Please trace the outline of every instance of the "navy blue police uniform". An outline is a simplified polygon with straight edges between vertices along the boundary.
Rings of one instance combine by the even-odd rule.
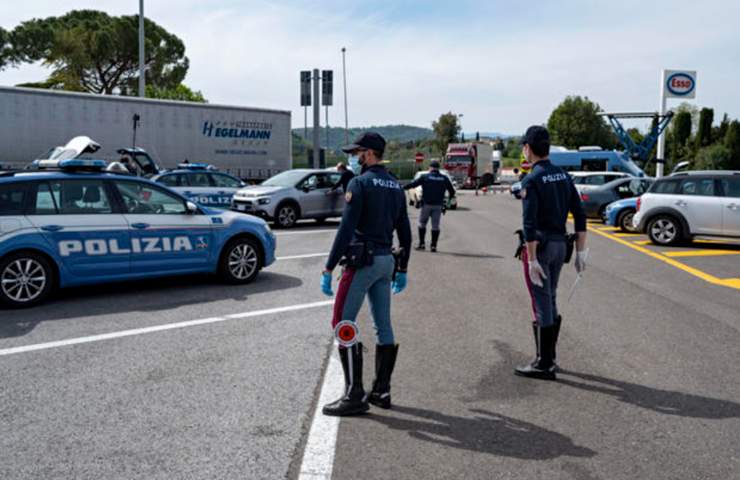
[[[429,173],[422,175],[417,179],[405,186],[404,189],[407,190],[421,186],[422,190],[422,206],[418,222],[419,244],[417,249],[425,249],[426,226],[431,217],[432,223],[432,238],[431,247],[432,251],[436,251],[437,245],[441,230],[441,216],[444,208],[445,196],[447,192],[452,199],[455,195],[455,190],[449,178],[441,173],[434,167]]]
[[[533,365],[540,361],[553,371],[549,378],[554,378],[555,363],[555,348],[558,338],[562,320],[557,308],[557,289],[561,270],[568,256],[568,249],[572,251],[574,238],[568,234],[566,226],[569,213],[572,213],[576,232],[586,232],[586,217],[580,197],[569,174],[546,159],[536,162],[531,171],[522,181],[523,221],[523,241],[528,242],[538,241],[537,259],[545,275],[540,286],[533,283],[528,269],[529,260],[526,248],[522,248],[522,258],[526,283],[531,299],[533,313],[533,329],[537,350],[537,359]]]
[[[350,415],[367,411],[367,402],[385,408],[390,408],[390,381],[398,350],[391,324],[391,289],[395,274],[405,277],[410,255],[411,233],[404,193],[398,181],[379,163],[363,169],[363,173],[350,181],[346,195],[346,206],[330,253],[325,266],[326,271],[332,271],[339,263],[344,265],[335,300],[332,323],[339,342],[339,354],[345,376],[346,389],[344,397],[324,407],[324,413],[330,415]],[[366,295],[368,299],[376,333],[375,380],[369,396],[365,394],[362,383],[362,343],[343,346],[337,325],[349,322],[354,324]],[[352,146],[378,145],[373,149],[382,152],[385,145],[362,140],[369,134],[364,134]],[[400,250],[393,252],[394,232],[398,235]]]

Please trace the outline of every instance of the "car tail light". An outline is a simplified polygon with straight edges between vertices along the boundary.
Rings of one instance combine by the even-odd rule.
[[[639,196],[636,201],[636,211],[638,212],[640,211],[641,203],[641,199]]]
[[[589,196],[587,194],[583,193],[582,192],[581,197],[582,201],[587,201],[589,200]]]

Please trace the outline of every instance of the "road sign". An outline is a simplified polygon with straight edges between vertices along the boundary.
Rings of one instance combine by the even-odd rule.
[[[327,106],[333,106],[333,70],[322,70],[322,105]]]
[[[311,71],[300,71],[300,90],[301,106],[311,106]]]
[[[415,156],[415,159],[416,163],[423,163],[423,162],[425,158],[424,153],[420,152],[417,152]]]
[[[697,71],[673,70],[665,70],[663,75],[664,81],[663,90],[665,98],[695,98],[696,90],[696,81]]]

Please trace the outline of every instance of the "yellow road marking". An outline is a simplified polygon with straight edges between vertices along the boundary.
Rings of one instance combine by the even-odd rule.
[[[613,235],[617,237],[640,237],[643,235],[636,233],[614,233]]]
[[[667,252],[662,254],[669,257],[695,257],[711,256],[734,255],[740,255],[740,250],[693,250],[691,251]]]
[[[631,242],[637,245],[647,245],[652,244],[652,241],[648,240],[641,240],[637,241]]]
[[[740,279],[735,278],[729,279],[721,279],[697,269],[684,264],[678,261],[659,253],[657,253],[611,234],[594,229],[590,230],[596,234],[612,240],[623,245],[668,264],[712,284],[740,290]]]

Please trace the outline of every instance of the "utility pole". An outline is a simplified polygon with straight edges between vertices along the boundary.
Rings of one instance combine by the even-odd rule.
[[[345,131],[345,145],[349,144],[348,119],[347,96],[346,64],[345,57],[346,52],[346,48],[344,46],[341,50],[342,54],[343,76],[344,104],[344,109]]]
[[[139,15],[139,91],[139,97],[145,97],[145,52],[144,17],[144,0],[140,0],[139,3],[140,8]]]

